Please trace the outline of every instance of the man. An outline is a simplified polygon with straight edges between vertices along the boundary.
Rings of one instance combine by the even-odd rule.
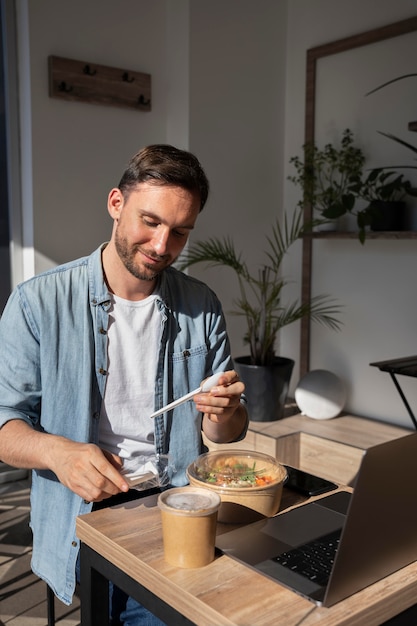
[[[33,533],[32,570],[45,580],[63,602],[70,603],[74,591],[79,542],[75,534],[75,518],[98,507],[141,495],[130,489],[121,469],[140,471],[149,459],[167,458],[171,486],[187,484],[185,469],[203,450],[201,429],[212,442],[229,442],[241,439],[246,432],[248,418],[241,395],[245,389],[233,368],[222,309],[214,293],[206,285],[170,267],[183,249],[208,196],[208,180],[194,155],[167,145],[153,145],[140,151],[130,162],[117,188],[110,190],[107,207],[114,224],[110,241],[87,257],[65,264],[31,279],[16,288],[9,299],[0,322],[0,458],[8,464],[32,469],[31,522]],[[215,372],[225,372],[214,389],[152,420],[149,416],[165,404],[199,386],[204,379]],[[131,619],[126,624],[148,623]]]

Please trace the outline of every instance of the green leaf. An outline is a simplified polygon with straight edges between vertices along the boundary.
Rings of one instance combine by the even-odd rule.
[[[304,234],[311,231],[313,222],[303,224],[303,212],[297,209],[290,217],[285,213],[281,224],[277,221],[273,224],[270,235],[266,237],[267,245],[265,253],[268,261],[251,273],[241,254],[236,252],[231,238],[212,238],[207,241],[198,241],[191,244],[178,263],[179,270],[201,262],[209,266],[227,266],[234,272],[239,286],[239,297],[234,300],[232,314],[245,317],[246,329],[244,339],[249,345],[252,363],[259,365],[271,364],[275,356],[275,346],[278,333],[283,327],[308,316],[315,322],[321,323],[333,330],[340,329],[340,323],[337,317],[340,312],[340,307],[326,296],[319,296],[311,299],[310,303],[300,304],[296,301],[288,303],[283,300],[287,280],[281,276],[281,264],[286,252]]]
[[[378,86],[365,94],[365,96],[368,96],[382,89],[387,86],[404,79],[411,77],[416,77],[417,75],[417,74],[413,73],[409,73],[411,74],[405,74],[390,80]]]
[[[404,146],[416,153],[417,153],[417,147],[412,145],[398,137],[393,135],[392,134],[381,131],[376,131],[380,134]],[[398,167],[400,166],[395,166]]]

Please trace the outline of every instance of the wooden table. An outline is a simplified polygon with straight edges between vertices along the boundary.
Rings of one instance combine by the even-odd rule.
[[[227,625],[262,626],[331,625],[380,626],[383,622],[416,603],[417,591],[417,561],[330,608],[319,607],[228,556],[219,554],[211,564],[199,569],[178,569],[164,562],[160,515],[155,496],[145,499],[94,512],[77,518],[77,534],[81,541],[81,612],[82,626],[103,626],[108,623],[108,604],[107,579],[112,580],[168,624],[177,626],[193,623],[199,626],[218,626]],[[300,503],[299,497],[284,489],[280,511]],[[230,528],[219,524],[218,533]]]

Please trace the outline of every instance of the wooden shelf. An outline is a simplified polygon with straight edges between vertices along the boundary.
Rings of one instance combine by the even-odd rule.
[[[227,449],[240,449],[253,450],[270,455],[282,462],[347,486],[354,480],[360,465],[364,450],[380,443],[401,437],[413,432],[411,428],[406,428],[368,418],[348,414],[344,414],[336,418],[325,420],[312,419],[298,412],[280,420],[265,422],[250,421],[245,440],[231,444],[214,444],[205,438],[204,442],[210,450]]]
[[[408,239],[417,239],[417,231],[370,231],[366,233],[366,240],[373,239],[383,239],[388,240],[399,239],[403,240]],[[358,232],[352,231],[319,231],[308,234],[304,237],[316,239],[358,239]]]

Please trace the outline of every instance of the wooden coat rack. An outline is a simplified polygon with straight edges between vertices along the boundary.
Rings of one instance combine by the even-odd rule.
[[[110,67],[83,61],[73,60],[51,55],[48,59],[49,71],[49,97],[99,104],[131,108],[142,111],[151,111],[151,75],[144,73]]]

